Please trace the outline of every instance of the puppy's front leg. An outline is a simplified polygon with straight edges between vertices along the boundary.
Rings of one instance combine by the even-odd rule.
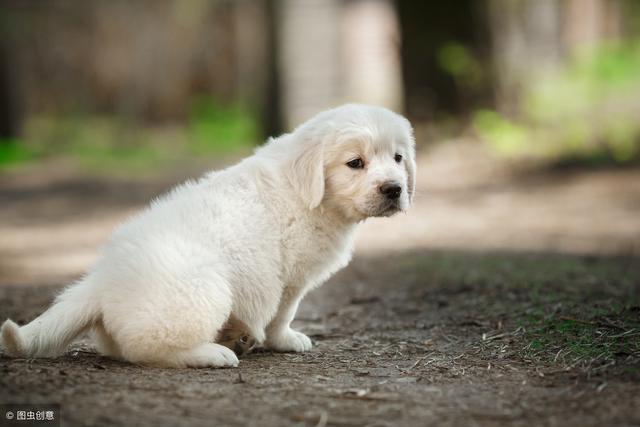
[[[312,343],[309,337],[302,333],[292,329],[290,325],[294,318],[299,304],[304,294],[303,289],[295,289],[285,288],[276,315],[267,328],[265,346],[270,349],[285,352],[301,352],[310,350],[312,347]]]

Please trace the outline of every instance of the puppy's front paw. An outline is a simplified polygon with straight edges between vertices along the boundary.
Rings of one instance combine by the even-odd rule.
[[[303,333],[287,328],[282,332],[268,337],[266,343],[266,347],[273,350],[283,352],[302,352],[311,350],[312,346],[312,340]]]

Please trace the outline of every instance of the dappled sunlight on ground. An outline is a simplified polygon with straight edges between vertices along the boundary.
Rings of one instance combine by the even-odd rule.
[[[640,169],[514,173],[511,166],[490,156],[477,144],[469,141],[437,145],[418,154],[418,188],[414,205],[408,213],[389,218],[367,220],[358,233],[356,256],[412,249],[451,249],[545,251],[572,253],[632,255],[640,249]],[[57,283],[79,274],[89,266],[113,227],[144,206],[155,196],[190,176],[197,176],[203,171],[175,171],[171,176],[108,179],[104,177],[89,176],[50,164],[7,174],[0,184],[0,256],[0,282],[5,283]]]

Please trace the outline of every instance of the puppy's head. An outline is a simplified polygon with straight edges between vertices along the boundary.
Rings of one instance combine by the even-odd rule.
[[[359,105],[347,105],[317,115],[294,131],[291,136],[296,148],[289,176],[300,195],[311,210],[319,206],[338,211],[349,220],[359,221],[372,216],[389,216],[409,208],[415,189],[415,147],[412,128],[405,118],[384,108]]]

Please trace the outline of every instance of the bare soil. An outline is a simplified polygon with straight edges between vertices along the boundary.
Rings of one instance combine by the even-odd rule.
[[[367,222],[362,229],[354,262],[304,301],[295,325],[314,339],[314,350],[303,354],[279,354],[259,350],[242,358],[239,369],[154,369],[119,362],[94,354],[89,341],[79,341],[65,356],[52,360],[0,359],[0,403],[60,403],[64,425],[208,426],[213,425],[315,426],[536,425],[565,426],[640,425],[640,262],[637,250],[640,233],[640,170],[634,169],[513,174],[500,163],[456,148],[441,147],[420,156],[420,188],[414,212],[390,220]],[[111,178],[91,176],[52,164],[5,173],[0,186],[0,317],[26,322],[44,310],[58,290],[90,264],[111,227],[184,176],[179,173],[159,178]]]

